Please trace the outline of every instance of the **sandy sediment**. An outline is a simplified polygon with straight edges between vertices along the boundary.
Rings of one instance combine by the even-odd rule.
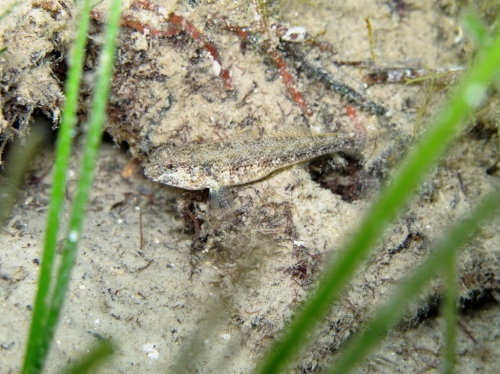
[[[166,11],[182,15],[210,37],[219,50],[223,67],[230,70],[234,89],[228,90],[226,81],[214,73],[214,63],[191,34],[182,33],[170,38],[156,38],[125,26],[119,40],[106,130],[126,151],[105,143],[101,152],[84,233],[67,300],[47,369],[53,372],[86,351],[95,339],[111,337],[119,346],[114,360],[103,367],[102,372],[182,371],[217,372],[250,372],[313,288],[326,262],[340,249],[410,144],[419,111],[429,94],[429,85],[381,84],[365,90],[360,81],[370,69],[334,64],[343,61],[370,61],[371,53],[364,17],[369,16],[373,28],[376,66],[415,66],[443,68],[460,65],[467,45],[450,4],[427,1],[401,14],[385,3],[360,1],[344,4],[287,2],[280,8],[271,8],[268,17],[270,47],[264,49],[251,2],[174,2],[158,1]],[[434,170],[399,220],[392,225],[367,262],[315,333],[305,354],[294,364],[297,372],[320,370],[374,309],[388,299],[394,286],[425,259],[442,231],[469,212],[475,201],[494,184],[498,184],[496,121],[486,110],[458,141],[442,163]],[[309,128],[324,132],[355,132],[369,126],[371,137],[359,153],[324,157],[305,167],[301,165],[281,170],[260,181],[231,189],[236,206],[222,217],[211,214],[206,191],[183,191],[146,180],[139,165],[155,147],[165,144],[180,146],[237,137],[249,126],[264,134],[292,127]],[[45,116],[56,125],[62,108],[66,56],[73,33],[76,10],[63,0],[20,4],[0,22],[0,42],[9,49],[0,55],[1,97],[0,126],[3,138],[27,135],[33,116]],[[28,184],[22,192],[0,242],[0,344],[0,372],[20,371],[36,285],[50,188],[52,152],[46,150],[34,164],[33,175],[47,174],[37,184]],[[463,306],[458,343],[460,372],[492,371],[498,354],[498,326],[499,233],[490,225],[466,246],[460,258],[460,299]],[[435,279],[425,294],[411,305],[401,325],[359,371],[364,372],[438,372],[442,350],[442,320],[435,314],[443,286]],[[325,68],[335,79],[363,93],[366,98],[389,109],[390,115],[377,116],[354,104],[347,110],[347,100],[301,70],[297,51],[311,64]],[[102,22],[95,18],[91,24],[81,101],[83,119],[100,46]],[[291,95],[268,53],[279,48],[314,114],[308,118]],[[323,53],[314,43],[280,44],[273,25],[302,26],[319,42],[328,42],[332,47]],[[136,8],[125,2],[123,15],[149,26],[150,33],[170,25],[154,11]],[[206,20],[217,14],[237,26],[245,26],[258,38],[247,43],[243,53],[241,37]],[[447,90],[435,86],[423,118],[432,118]],[[68,200],[77,177],[70,175],[68,185]],[[126,165],[133,170],[131,177],[121,175]],[[76,150],[70,169],[78,171]],[[106,3],[94,10],[104,14]]]

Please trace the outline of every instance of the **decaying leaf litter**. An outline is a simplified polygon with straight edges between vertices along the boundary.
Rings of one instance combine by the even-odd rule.
[[[309,43],[283,46],[283,55],[314,115],[307,117],[283,83],[272,59],[261,46],[248,43],[243,54],[241,37],[219,26],[207,24],[207,16],[217,14],[226,17],[231,24],[249,27],[257,36],[259,31],[251,3],[222,2],[217,5],[189,2],[160,2],[165,9],[182,15],[212,38],[219,51],[224,67],[231,70],[235,89],[228,92],[224,80],[213,74],[213,65],[200,44],[185,32],[171,38],[155,38],[128,27],[123,27],[110,104],[108,131],[118,143],[127,142],[130,154],[142,160],[158,145],[180,146],[228,139],[252,126],[267,135],[286,127],[310,128],[324,132],[352,131],[355,121],[376,123],[378,138],[354,156],[340,155],[319,159],[307,169],[296,167],[277,172],[265,179],[233,191],[238,207],[235,214],[220,220],[210,215],[206,194],[173,189],[145,180],[139,167],[127,180],[119,176],[129,157],[108,146],[104,148],[82,248],[65,315],[50,362],[57,368],[95,338],[90,332],[123,341],[119,354],[123,372],[173,365],[186,346],[200,353],[191,367],[213,372],[219,363],[215,350],[232,358],[223,365],[227,372],[252,368],[269,342],[277,335],[314,282],[321,267],[347,235],[410,142],[416,117],[428,93],[426,86],[375,85],[366,92],[370,100],[391,110],[392,116],[374,116],[354,105],[355,117],[348,115],[347,101],[299,69],[291,56],[295,49],[353,87],[362,90],[361,78],[367,71],[347,65],[339,71],[332,61],[367,61],[371,55],[364,18],[370,14],[378,63],[382,66],[417,58],[424,67],[456,66],[467,44],[460,36],[452,4],[427,2],[399,17],[385,4],[358,3],[342,5],[319,3],[314,6],[295,3],[295,10],[269,8],[268,25],[304,26],[309,34],[334,46],[326,55]],[[335,307],[297,368],[308,371],[320,367],[363,320],[364,316],[382,302],[392,285],[425,257],[430,244],[439,232],[469,209],[470,204],[498,177],[494,167],[498,154],[492,119],[479,119],[469,134],[463,136],[439,169],[433,174],[402,220],[394,225],[374,256],[350,287],[341,304]],[[57,121],[64,76],[64,59],[71,37],[73,10],[49,1],[55,8],[23,3],[1,23],[3,44],[20,46],[0,55],[3,81],[2,102],[2,136],[12,126],[22,134],[30,127],[26,119],[34,113]],[[26,189],[7,228],[13,235],[2,240],[2,272],[5,315],[17,324],[2,325],[7,349],[2,351],[9,369],[20,367],[37,270],[38,247],[43,238],[44,214],[50,175]],[[416,372],[439,358],[439,343],[429,352],[415,349],[436,332],[413,336],[438,320],[424,318],[440,294],[439,281],[430,290],[431,299],[423,298],[411,309],[403,329],[365,367],[386,371],[394,366]],[[498,288],[498,234],[488,229],[462,254],[460,275],[462,301],[493,296]],[[464,371],[487,365],[467,331],[487,349],[496,339],[479,328],[490,315],[465,316],[459,349],[464,355]],[[89,73],[81,98],[84,105],[99,49],[101,23],[94,20],[85,67]],[[155,12],[129,8],[123,14],[159,29],[167,25]],[[444,92],[436,92],[424,115],[431,116]],[[220,315],[204,307],[221,301],[227,308]],[[50,153],[38,165],[38,170],[50,169]],[[189,344],[192,336],[206,336],[198,344]],[[198,333],[194,332],[200,318],[205,321]],[[40,43],[25,43],[35,35]],[[269,36],[273,44],[280,44],[276,36]],[[96,11],[105,11],[103,3]]]

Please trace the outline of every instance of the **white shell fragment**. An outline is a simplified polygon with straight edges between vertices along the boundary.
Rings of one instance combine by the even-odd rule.
[[[153,360],[157,360],[159,356],[159,354],[157,350],[155,349],[156,347],[156,345],[151,343],[146,343],[148,344],[144,344],[143,349],[143,353],[144,351],[147,355],[149,359]]]
[[[304,41],[306,32],[306,28],[299,26],[289,28],[285,35],[284,35],[280,38],[285,41],[298,43]]]

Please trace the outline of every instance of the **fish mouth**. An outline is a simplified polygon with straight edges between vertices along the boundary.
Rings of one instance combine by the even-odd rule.
[[[154,181],[160,182],[160,178],[161,178],[163,173],[162,172],[158,166],[158,165],[152,162],[148,162],[144,168],[143,172],[146,177]]]
[[[179,185],[176,182],[175,174],[154,162],[148,162],[144,168],[143,172],[146,177],[153,181],[171,186],[177,187]]]

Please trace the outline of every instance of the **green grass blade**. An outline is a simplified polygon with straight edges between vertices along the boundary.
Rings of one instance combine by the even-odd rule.
[[[452,254],[447,261],[443,263],[443,267],[445,280],[445,290],[443,310],[443,314],[446,323],[445,332],[444,367],[442,372],[445,374],[453,374],[454,370],[456,350],[456,336],[457,316],[458,312],[456,303],[457,299],[457,283],[456,254]],[[500,200],[500,196],[496,196],[498,200],[493,202],[498,205],[498,201]],[[473,222],[472,224],[478,225]]]
[[[77,35],[71,54],[69,64],[70,66],[65,89],[66,99],[64,104],[56,148],[56,156],[54,168],[54,178],[51,194],[46,233],[37,293],[34,305],[34,309],[23,369],[23,373],[37,372],[41,370],[46,352],[41,350],[42,346],[49,346],[42,343],[42,339],[50,339],[45,333],[51,287],[51,281],[57,244],[57,237],[59,229],[59,221],[64,202],[66,177],[72,142],[72,134],[76,121],[77,99],[81,80],[91,5],[91,0],[83,0]]]
[[[457,249],[479,229],[481,224],[492,218],[500,206],[500,193],[494,193],[483,199],[478,206],[468,218],[451,229],[436,247],[436,249],[426,261],[408,279],[404,281],[391,298],[391,301],[378,312],[376,317],[360,332],[356,336],[352,342],[348,343],[345,350],[339,353],[341,358],[333,365],[329,373],[347,373],[360,363],[384,336],[387,332],[399,319],[405,310],[408,300],[421,294],[424,287],[440,269],[445,268],[446,277],[452,278],[447,283],[455,283],[455,271],[453,258]],[[456,319],[455,306],[455,297],[450,301],[453,327]],[[452,360],[448,362],[452,365],[454,356],[454,349],[450,354]],[[454,340],[455,336],[452,332],[449,337]],[[448,367],[452,371],[453,366]],[[457,288],[452,285],[453,289]]]
[[[462,23],[468,34],[472,39],[474,43],[479,49],[487,47],[491,45],[492,39],[488,32],[487,28],[483,23],[481,19],[475,12],[471,11],[465,11],[462,15],[461,19]]]
[[[77,362],[71,370],[65,371],[65,374],[75,374],[94,373],[96,368],[101,364],[113,354],[113,347],[110,341],[104,340],[99,342],[95,347],[91,348],[89,353],[88,353]]]
[[[15,7],[19,5],[19,1],[16,1],[6,9],[0,16],[0,21],[1,21],[11,13]]]
[[[69,282],[69,278],[76,254],[76,250],[82,226],[89,193],[93,178],[93,171],[102,134],[102,129],[108,98],[109,86],[118,31],[121,0],[114,0],[112,4],[103,49],[101,53],[98,75],[86,141],[82,168],[78,185],[68,232],[63,247],[63,254],[61,266],[56,280],[52,296],[49,295],[51,287],[50,280],[55,254],[59,218],[64,197],[64,182],[71,146],[71,130],[76,121],[74,115],[81,73],[81,61],[76,61],[77,53],[84,50],[90,5],[86,0],[85,7],[86,20],[82,20],[79,27],[83,35],[83,45],[79,51],[75,50],[74,63],[80,62],[80,72],[75,72],[75,79],[70,87],[71,91],[67,92],[70,109],[66,103],[67,113],[64,131],[61,124],[60,140],[56,151],[62,151],[56,162],[55,178],[60,178],[54,181],[54,190],[52,194],[51,205],[55,207],[49,211],[49,220],[45,251],[42,260],[42,267],[45,266],[45,272],[41,274],[39,287],[35,305],[35,311],[23,369],[23,373],[36,373],[41,371],[51,343]]]
[[[81,234],[85,212],[93,180],[95,166],[102,135],[103,124],[105,118],[113,63],[119,26],[121,0],[112,0],[105,35],[105,39],[100,57],[97,78],[85,142],[85,146],[81,170],[74,201],[73,208],[66,237],[63,246],[61,265],[57,276],[47,322],[47,332],[52,335],[56,326],[69,283],[71,271],[77,254],[77,247]]]
[[[403,207],[432,166],[434,166],[453,140],[458,131],[462,129],[464,118],[480,104],[493,77],[497,72],[500,65],[500,38],[498,35],[491,46],[487,48],[454,93],[430,128],[419,140],[414,150],[404,159],[400,168],[395,174],[393,181],[385,187],[379,199],[373,205],[357,231],[334,262],[328,268],[323,279],[319,283],[318,289],[307,302],[281,340],[265,359],[258,373],[275,374],[281,370],[292,360],[317,321],[321,319],[335,300],[337,300],[343,288],[359,264],[368,256],[370,248],[381,235],[386,226]]]
[[[50,134],[39,127],[34,127],[22,146],[20,140],[16,139],[11,150],[8,155],[8,158],[5,164],[5,176],[0,187],[0,227],[2,227],[10,215],[12,205],[16,200],[16,196],[29,162],[37,151],[43,141]]]

